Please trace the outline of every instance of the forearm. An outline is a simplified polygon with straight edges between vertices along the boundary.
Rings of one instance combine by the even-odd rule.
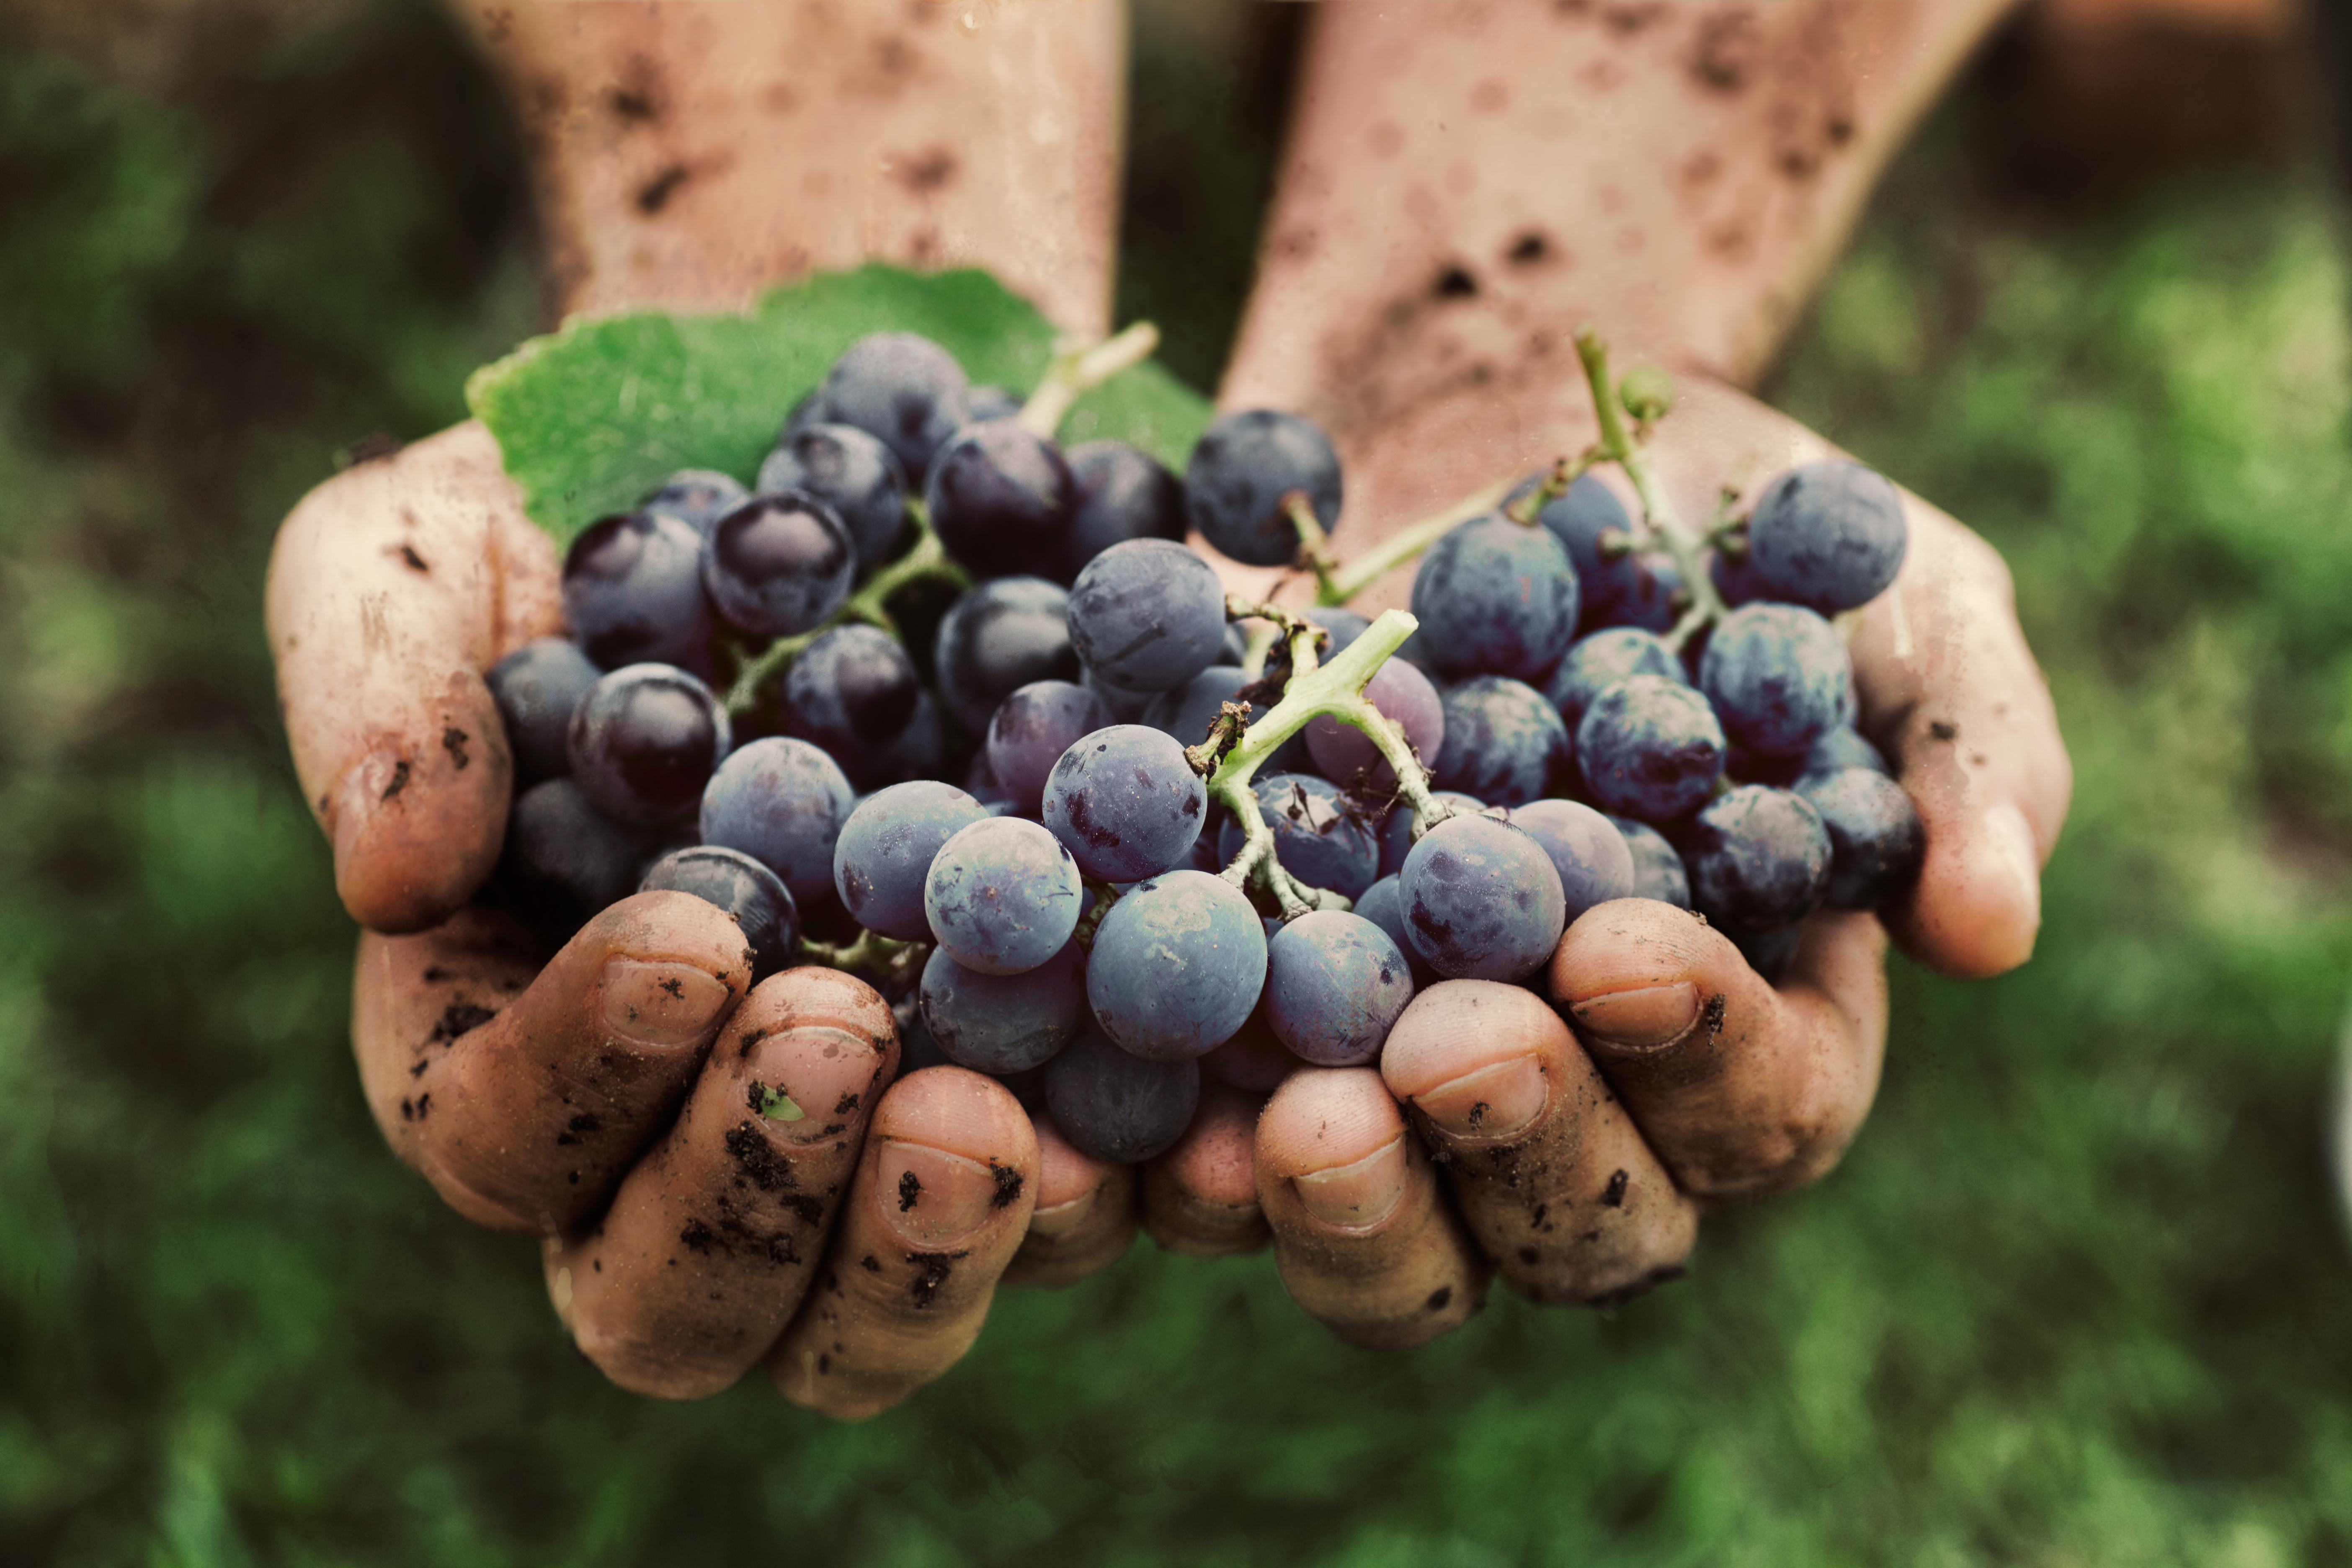
[[[561,307],[565,313],[653,304],[674,308],[739,309],[772,283],[877,258],[924,269],[970,265],[989,269],[1066,329],[1099,333],[1108,322],[1123,85],[1123,11],[1115,0],[1005,7],[967,32],[954,9],[925,0],[841,8],[815,0],[461,0],[460,7],[507,73],[529,139]]]
[[[1330,4],[1319,10],[1257,285],[1225,391],[1228,404],[1294,407],[1324,421],[1347,450],[1449,402],[1475,402],[1490,436],[1548,456],[1546,431],[1581,399],[1569,333],[1589,321],[1613,343],[1622,364],[1643,358],[1748,385],[1760,374],[1843,240],[1883,166],[2009,0],[1782,0],[1782,4],[1516,5],[1417,8]]]

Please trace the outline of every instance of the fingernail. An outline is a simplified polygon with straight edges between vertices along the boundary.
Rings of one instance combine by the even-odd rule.
[[[1435,1126],[1456,1140],[1494,1140],[1510,1137],[1532,1124],[1544,1110],[1549,1100],[1549,1083],[1537,1057],[1523,1056],[1477,1068],[1414,1099],[1414,1103]]]
[[[769,1120],[771,1130],[795,1142],[812,1142],[843,1134],[868,1110],[880,1054],[866,1038],[826,1026],[803,1026],[760,1041],[751,1070],[752,1107]]]
[[[878,1159],[879,1199],[886,1219],[899,1235],[917,1247],[934,1248],[948,1247],[976,1230],[998,1202],[1006,1185],[998,1167],[925,1145],[893,1141],[884,1143]],[[1012,1196],[1018,1196],[1020,1177],[1007,1171]]]
[[[1981,822],[2014,880],[2022,910],[2035,927],[2039,925],[2041,900],[2039,855],[2031,827],[2018,806],[2005,804],[1988,808]]]
[[[363,756],[347,769],[336,789],[333,852],[339,868],[346,863],[385,802],[394,800],[412,783],[411,765],[394,748],[380,748]]]
[[[1100,1193],[1100,1187],[1092,1188],[1075,1198],[1034,1211],[1030,1226],[1031,1233],[1050,1238],[1068,1234],[1079,1226],[1089,1216]]]
[[[1609,993],[1574,1004],[1570,1008],[1580,1027],[1597,1043],[1626,1049],[1651,1049],[1668,1044],[1686,1035],[1698,1020],[1700,1005],[1697,986],[1691,982]]]
[[[732,994],[729,986],[706,972],[687,963],[613,958],[604,966],[602,982],[604,1018],[611,1032],[635,1043],[657,1048],[698,1042],[711,1030]]]
[[[1292,1178],[1294,1189],[1308,1212],[1326,1225],[1350,1229],[1365,1229],[1387,1218],[1402,1199],[1406,1163],[1403,1136],[1400,1135],[1378,1150],[1351,1163]]]

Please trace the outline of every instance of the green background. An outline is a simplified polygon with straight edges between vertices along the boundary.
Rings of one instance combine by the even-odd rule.
[[[750,1384],[704,1405],[664,1407],[611,1391],[557,1333],[528,1246],[471,1231],[390,1160],[363,1113],[343,1038],[351,938],[277,731],[257,597],[268,538],[288,506],[362,437],[421,436],[459,416],[465,374],[541,325],[512,136],[494,95],[436,13],[404,0],[343,0],[186,45],[52,48],[0,12],[0,1562],[67,1563],[2352,1563],[2352,1276],[2324,1140],[2352,931],[2352,350],[2333,191],[2294,162],[2168,177],[2053,205],[2020,198],[1979,132],[2001,109],[1980,79],[1903,159],[1768,394],[1982,530],[2007,552],[2080,770],[2037,960],[2006,980],[1960,987],[1899,965],[1885,1092],[1851,1159],[1814,1191],[1710,1220],[1690,1279],[1609,1316],[1539,1312],[1505,1297],[1448,1342],[1390,1358],[1339,1348],[1288,1308],[1266,1258],[1199,1266],[1139,1247],[1110,1275],[1062,1295],[1007,1294],[968,1362],[903,1410],[855,1428],[824,1425]],[[1245,275],[1289,23],[1250,22],[1237,37],[1147,9],[1131,264],[1120,312],[1165,321],[1178,373],[1209,379]]]

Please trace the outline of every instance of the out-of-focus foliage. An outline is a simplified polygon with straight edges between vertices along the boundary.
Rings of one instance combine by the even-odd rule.
[[[275,521],[343,447],[378,428],[413,437],[460,416],[464,374],[538,327],[513,156],[489,89],[431,11],[385,0],[254,58],[231,92],[135,98],[0,37],[0,1563],[630,1564],[659,1562],[1297,1563],[2319,1563],[2352,1561],[2352,1279],[2326,1178],[2319,1113],[2347,988],[2352,754],[2352,471],[2342,261],[2318,193],[2265,176],[2051,221],[1971,193],[1965,136],[1906,161],[1771,390],[1795,412],[1983,528],[2008,552],[2081,770],[2038,959],[2003,982],[1960,987],[1901,968],[1885,1095],[1852,1158],[1814,1192],[1712,1218],[1693,1278],[1606,1318],[1496,1303],[1452,1341],[1406,1357],[1345,1351],[1297,1317],[1264,1258],[1202,1267],[1139,1248],[1107,1278],[1061,1295],[1007,1293],[970,1361],[901,1412],[830,1427],[750,1385],[699,1406],[659,1405],[613,1392],[561,1340],[526,1245],[471,1231],[390,1160],[362,1112],[343,1036],[351,939],[274,727],[257,586]]]

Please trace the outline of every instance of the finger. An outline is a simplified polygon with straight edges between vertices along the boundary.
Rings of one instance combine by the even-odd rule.
[[[362,936],[355,981],[353,1040],[370,1106],[396,1152],[467,1217],[497,1229],[557,1235],[596,1213],[637,1154],[667,1124],[718,1029],[749,989],[753,960],[733,919],[688,893],[636,894],[592,919],[518,995],[509,989],[531,952],[513,928],[473,912],[420,937]]]
[[[1027,1113],[1001,1083],[951,1065],[917,1071],[891,1087],[876,1110],[857,1172],[816,1285],[767,1361],[772,1378],[791,1402],[839,1418],[861,1418],[890,1407],[950,1368],[978,1337],[999,1279],[1026,1236],[1036,1195],[1040,1150]]]
[[[1564,1024],[1538,996],[1519,986],[1463,979],[1443,982],[1418,994],[1391,1029],[1380,1067],[1391,1093],[1412,1109],[1468,1228],[1507,1284],[1548,1305],[1619,1301],[1680,1275],[1696,1234],[1697,1209],[1674,1182]]]
[[[355,921],[375,931],[421,931],[448,918],[490,872],[499,853],[513,778],[508,740],[481,674],[514,646],[562,630],[553,542],[525,519],[493,439],[471,422],[346,471],[310,492],[286,520],[276,541],[265,596],[283,716],[304,793],[333,846],[338,892]]]
[[[1097,1159],[1070,1145],[1041,1106],[1030,1112],[1041,1160],[1035,1203],[1026,1237],[1003,1278],[1003,1284],[1059,1289],[1108,1268],[1126,1254],[1137,1232],[1134,1168]]]
[[[897,1037],[887,1002],[863,981],[827,968],[799,968],[770,978],[735,1012],[705,1063],[674,1127],[629,1170],[604,1216],[586,1235],[551,1242],[544,1257],[551,1294],[584,1354],[621,1387],[677,1400],[708,1396],[730,1386],[776,1343],[824,1254],[824,1237],[856,1163],[867,1119],[897,1064]]]
[[[1927,828],[1927,856],[1916,887],[1888,916],[1897,941],[1922,962],[1956,977],[1984,977],[2014,968],[2031,956],[2041,920],[2040,870],[2054,846],[2069,805],[2073,774],[2050,695],[2018,625],[2010,574],[1997,552],[1952,520],[1906,494],[1911,545],[1896,584],[1866,610],[1853,646],[1864,723],[1887,748]]]
[[[1756,974],[1729,941],[1697,917],[1659,900],[1622,900],[1598,906],[1573,923],[1555,954],[1549,975],[1551,994],[1565,1006],[1583,1046],[1683,1191],[1702,1196],[1757,1193],[1802,1185],[1831,1168],[1860,1127],[1876,1090],[1887,1020],[1883,931],[1870,915],[1825,912],[1812,917],[1778,991]]]
[[[1423,1343],[1459,1325],[1482,1306],[1487,1271],[1470,1239],[1441,1198],[1433,1169],[1377,1071],[1370,1068],[1307,1068],[1286,1079],[1259,1118],[1255,1145],[1255,1181],[1285,1285],[1301,1308],[1349,1342],[1373,1349],[1402,1349]]]
[[[1144,1227],[1162,1249],[1186,1256],[1210,1258],[1254,1253],[1266,1245],[1271,1235],[1258,1200],[1254,1158],[1255,1132],[1265,1099],[1204,1077],[1193,1121],[1175,1145],[1143,1167],[1141,1203]]]

